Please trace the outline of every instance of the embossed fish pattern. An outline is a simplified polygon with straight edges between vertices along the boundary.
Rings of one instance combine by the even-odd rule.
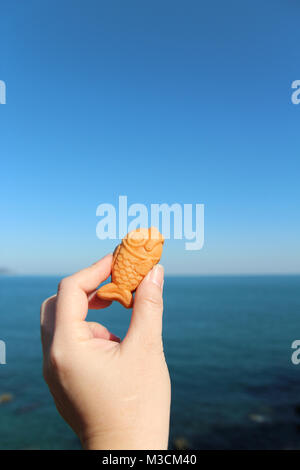
[[[132,231],[127,234],[122,241],[116,248],[113,255],[111,282],[102,286],[97,292],[97,296],[102,299],[109,300],[118,300],[125,308],[131,308],[133,303],[133,298],[132,294],[136,289],[142,280],[155,264],[159,262],[162,252],[164,238],[154,226],[148,229],[140,228]]]

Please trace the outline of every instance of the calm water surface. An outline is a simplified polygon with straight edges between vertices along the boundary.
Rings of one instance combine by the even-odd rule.
[[[212,449],[245,449],[300,448],[300,367],[291,363],[291,343],[296,339],[300,339],[300,276],[256,276],[250,277],[221,277],[167,278],[165,284],[164,338],[166,355],[172,381],[172,402],[170,448],[174,447],[178,438],[184,438],[189,448]],[[0,281],[0,338],[7,343],[7,365],[0,365],[0,394],[9,393],[13,395],[12,402],[0,404],[0,449],[79,449],[78,440],[57,413],[41,374],[41,352],[39,330],[39,309],[41,302],[55,291],[59,279],[54,277],[11,277],[1,276]],[[129,322],[129,312],[117,303],[105,310],[89,312],[89,319],[102,322],[117,335],[124,336]]]

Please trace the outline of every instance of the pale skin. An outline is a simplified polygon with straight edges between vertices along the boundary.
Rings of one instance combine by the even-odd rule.
[[[164,356],[162,338],[162,323],[163,303],[162,296],[164,272],[162,266],[156,265],[148,274],[137,289],[129,328],[125,337],[122,341],[99,323],[85,321],[89,308],[100,309],[110,306],[110,302],[101,300],[95,296],[95,290],[111,273],[112,255],[108,255],[91,266],[63,279],[60,284],[56,295],[44,301],[41,308],[41,331],[44,361],[44,376],[60,414],[76,433],[85,449],[152,449],[159,450],[168,449],[169,421],[171,390],[168,370]],[[124,309],[124,315],[128,315],[130,311]],[[98,318],[101,322],[101,311]]]

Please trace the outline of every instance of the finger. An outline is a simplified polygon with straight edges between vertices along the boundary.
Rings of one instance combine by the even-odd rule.
[[[162,325],[163,303],[162,292],[164,277],[164,271],[162,265],[156,265],[147,275],[137,289],[135,296],[132,317],[128,332],[124,341],[127,343],[131,342],[150,345],[161,345]]]
[[[54,333],[55,325],[55,320],[56,298],[56,294],[47,299],[42,303],[40,312],[41,326],[41,336],[43,351],[45,356],[51,345]]]
[[[56,303],[57,295],[53,295],[45,300],[42,304],[40,312],[41,328],[41,337],[44,354],[47,350],[48,351],[53,339],[55,327],[55,315]],[[96,296],[96,290],[94,293],[89,296],[88,303],[88,309],[102,309],[108,307],[112,302],[101,299]]]
[[[81,270],[66,278],[72,283],[88,294],[94,291],[99,285],[102,282],[108,278],[111,272],[112,258],[112,254],[110,253],[101,259],[90,266]]]
[[[98,338],[103,339],[119,342],[121,341],[119,337],[110,332],[107,328],[100,324],[96,322],[87,322],[87,323],[92,334],[94,338]]]
[[[101,299],[98,297],[96,293],[97,292],[95,289],[95,291],[91,293],[88,297],[88,308],[91,309],[102,309],[107,307],[111,305],[112,303],[112,301]]]
[[[99,284],[108,278],[111,271],[112,255],[110,254],[91,266],[78,272],[73,275],[63,279],[59,286],[57,297],[56,310],[56,315],[55,313],[57,327],[64,324],[68,323],[69,325],[73,322],[83,321],[86,317],[88,310],[88,293],[94,291]]]

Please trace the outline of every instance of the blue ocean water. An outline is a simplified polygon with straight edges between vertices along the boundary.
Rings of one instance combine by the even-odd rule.
[[[300,448],[300,367],[291,363],[291,343],[300,337],[300,276],[225,277],[168,277],[165,282],[164,345],[172,381],[172,398],[170,448],[180,444],[193,449],[245,449]],[[55,292],[59,279],[54,277],[18,277],[0,276],[0,338],[7,344],[7,365],[0,365],[0,394],[9,393],[14,396],[10,402],[0,404],[0,449],[75,449],[80,447],[76,437],[57,413],[47,388],[43,381],[39,325],[39,308],[42,301]],[[90,311],[89,319],[101,322],[117,335],[124,336],[129,320],[129,312],[116,303],[104,311]]]

